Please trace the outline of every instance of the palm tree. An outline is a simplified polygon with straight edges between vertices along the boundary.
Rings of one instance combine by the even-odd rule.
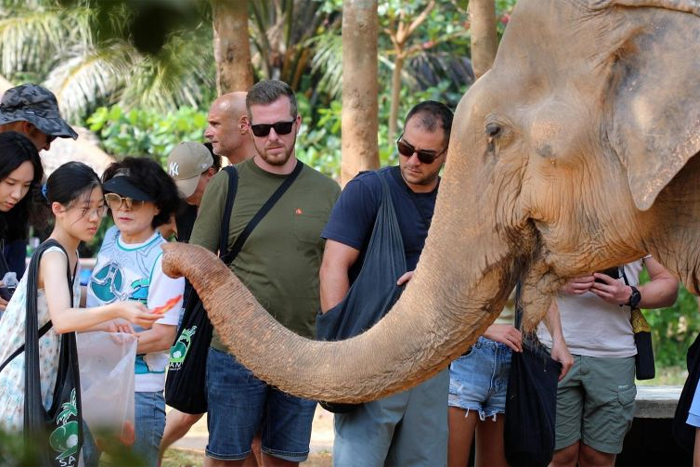
[[[214,87],[214,60],[211,46],[212,34],[210,19],[201,14],[207,11],[198,7],[196,17],[203,18],[195,25],[173,22],[174,27],[151,36],[162,40],[162,44],[149,50],[150,44],[141,40],[144,28],[154,28],[146,20],[156,14],[151,10],[139,10],[139,2],[100,2],[96,0],[78,0],[66,8],[57,0],[33,0],[27,1],[5,0],[0,3],[0,72],[14,82],[29,80],[42,83],[55,92],[63,112],[69,120],[77,122],[100,104],[119,104],[127,108],[137,107],[150,108],[166,112],[182,105],[196,106],[210,99],[203,91]],[[160,22],[166,22],[167,15],[160,12]],[[179,11],[180,16],[192,14]]]

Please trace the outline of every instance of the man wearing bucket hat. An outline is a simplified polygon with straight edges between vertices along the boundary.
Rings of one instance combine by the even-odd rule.
[[[38,150],[49,150],[52,141],[57,137],[77,139],[78,135],[63,119],[60,114],[56,97],[52,92],[41,86],[33,84],[24,84],[7,90],[0,101],[0,131],[17,131],[27,136],[34,144]]]

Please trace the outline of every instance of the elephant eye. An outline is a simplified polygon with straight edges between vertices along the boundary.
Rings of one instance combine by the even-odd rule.
[[[499,124],[495,123],[488,123],[486,127],[486,134],[490,137],[488,138],[492,139],[496,137],[501,133],[501,127]]]
[[[486,133],[488,137],[488,152],[495,152],[495,140],[502,132],[502,128],[499,124],[495,123],[490,123],[486,125]]]

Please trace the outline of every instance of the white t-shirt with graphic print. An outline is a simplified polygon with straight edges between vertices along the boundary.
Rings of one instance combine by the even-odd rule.
[[[122,241],[119,231],[115,225],[107,231],[102,245],[87,289],[87,307],[106,305],[115,301],[132,300],[143,302],[149,309],[164,305],[168,300],[180,295],[180,301],[160,318],[156,324],[177,326],[181,309],[185,283],[184,278],[171,279],[162,272],[162,244],[167,242],[156,231],[146,242],[135,244],[127,244]],[[169,356],[168,350],[137,355],[135,367],[135,392],[158,392],[164,390],[165,374]],[[141,327],[134,325],[134,330],[138,332],[143,331]]]

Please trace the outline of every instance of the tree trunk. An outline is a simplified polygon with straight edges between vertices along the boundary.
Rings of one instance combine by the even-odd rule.
[[[345,184],[360,171],[379,168],[378,145],[378,42],[378,0],[344,0],[343,8],[342,27],[343,48],[342,133],[341,183]]]
[[[388,134],[388,138],[389,142],[393,142],[396,138],[397,123],[400,97],[401,86],[402,82],[401,77],[404,61],[401,50],[398,52],[394,65],[394,69],[392,73],[391,99]]]
[[[214,36],[214,54],[217,65],[217,91],[219,95],[235,91],[245,91],[253,85],[253,75],[249,41],[248,18],[248,0],[212,0]]]
[[[498,46],[498,39],[496,25],[496,12],[494,0],[471,0],[468,7],[471,25],[471,52],[472,66],[477,79],[492,67],[495,58]]]

